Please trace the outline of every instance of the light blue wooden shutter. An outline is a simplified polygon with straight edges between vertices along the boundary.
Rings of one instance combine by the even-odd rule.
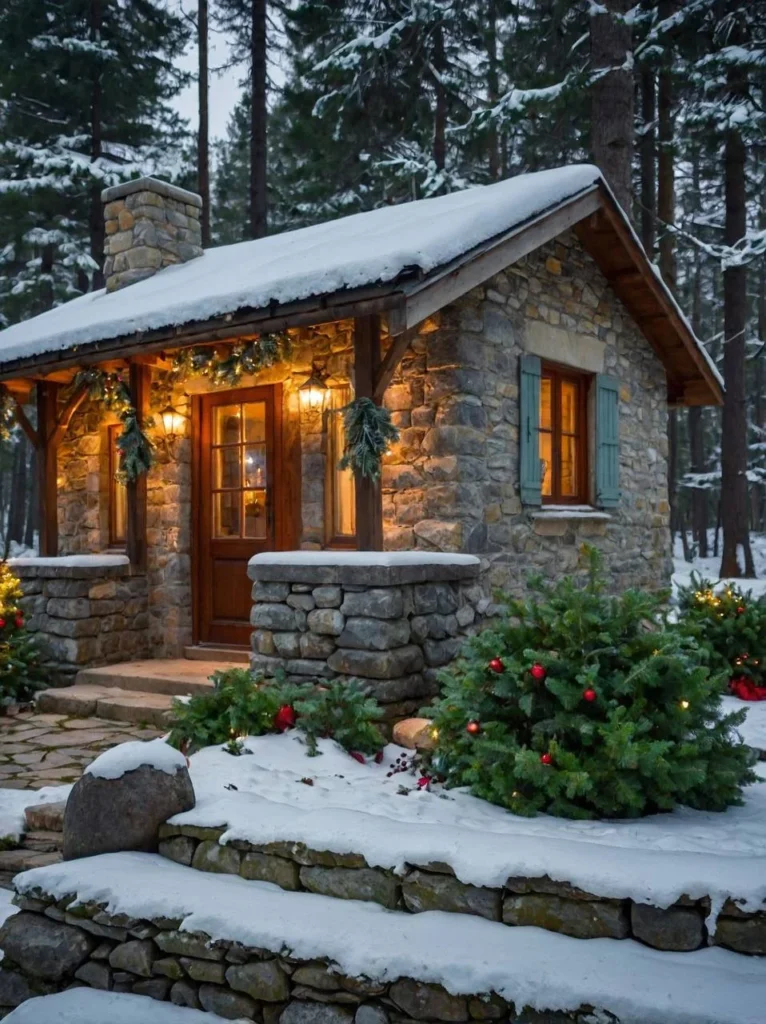
[[[540,382],[541,374],[541,361],[539,357],[530,355],[522,355],[520,362],[520,495],[523,504],[534,505],[541,505],[541,466],[539,454]]]
[[[596,486],[597,506],[609,508],[619,505],[619,385],[615,378],[604,375],[597,375],[596,382]]]

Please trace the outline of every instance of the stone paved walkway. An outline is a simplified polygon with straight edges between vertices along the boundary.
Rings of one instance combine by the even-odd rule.
[[[82,773],[83,768],[104,750],[122,742],[135,739],[150,739],[162,734],[159,729],[94,718],[80,718],[58,714],[24,712],[14,716],[0,717],[0,788],[33,789],[76,781]]]

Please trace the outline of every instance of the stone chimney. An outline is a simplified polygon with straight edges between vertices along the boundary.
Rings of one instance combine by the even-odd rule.
[[[100,196],[104,205],[105,233],[105,257],[104,273],[107,292],[112,292],[151,276],[166,266],[185,262],[202,255],[200,215],[202,204],[201,196],[158,179],[143,177],[105,189]]]

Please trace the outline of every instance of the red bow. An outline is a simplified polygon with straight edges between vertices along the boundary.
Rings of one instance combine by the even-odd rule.
[[[733,695],[744,701],[757,701],[766,700],[766,686],[757,686],[752,680],[745,676],[740,676],[730,680],[729,688]]]

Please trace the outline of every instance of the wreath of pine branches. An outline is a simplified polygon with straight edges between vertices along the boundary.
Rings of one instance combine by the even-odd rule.
[[[391,421],[390,412],[374,403],[370,398],[362,397],[355,399],[343,408],[346,441],[344,453],[339,463],[341,469],[349,468],[364,477],[376,480],[380,478],[382,457],[399,438],[399,431]]]

